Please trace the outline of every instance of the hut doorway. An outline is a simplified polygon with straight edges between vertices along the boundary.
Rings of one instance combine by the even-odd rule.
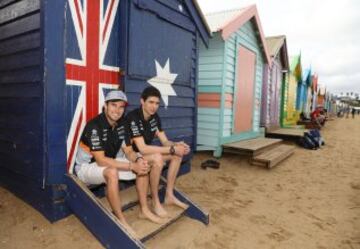
[[[254,92],[255,76],[256,54],[252,51],[240,45],[238,52],[237,65],[237,83],[235,93],[234,120],[233,133],[236,134],[252,131],[253,121]]]

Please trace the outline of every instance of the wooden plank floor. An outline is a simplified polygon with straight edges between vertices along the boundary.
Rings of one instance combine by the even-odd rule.
[[[138,204],[128,209],[123,213],[127,221],[142,241],[144,238],[148,239],[148,236],[151,237],[151,235],[155,234],[174,222],[183,216],[186,210],[180,208],[176,206],[171,205],[171,206],[164,205],[164,207],[169,214],[169,218],[163,218],[161,224],[157,224],[146,219],[139,218],[139,210],[140,206]],[[120,192],[121,201],[123,206],[134,202],[138,200],[136,189],[135,187],[131,187],[127,189]],[[99,200],[110,212],[111,208],[105,196]],[[151,200],[152,199],[148,198],[148,204],[151,208]]]
[[[301,137],[303,136],[305,131],[307,131],[307,129],[299,129],[285,128],[281,128],[279,129],[278,129],[267,132],[267,135],[271,135],[272,134],[277,135],[294,136]]]
[[[225,144],[222,146],[225,148],[229,148],[242,150],[251,151],[255,151],[281,142],[282,141],[281,139],[261,138],[257,138],[255,139],[251,139],[237,142]]]

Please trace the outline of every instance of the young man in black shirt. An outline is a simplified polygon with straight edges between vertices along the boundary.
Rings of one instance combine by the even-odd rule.
[[[185,209],[187,205],[176,198],[173,191],[177,174],[181,164],[183,156],[190,152],[190,148],[186,143],[182,142],[175,143],[171,141],[169,141],[161,126],[161,122],[157,112],[160,102],[161,95],[158,89],[154,87],[148,87],[143,92],[140,100],[141,104],[140,108],[134,110],[127,115],[127,125],[130,132],[131,142],[135,151],[141,153],[151,166],[157,168],[150,173],[150,182],[154,212],[161,217],[166,217],[167,213],[160,202],[158,194],[158,189],[161,172],[164,162],[169,162],[169,168],[167,178],[167,183],[165,199],[165,204],[169,204],[176,205]],[[162,146],[151,145],[154,137],[158,137],[162,145]]]
[[[142,156],[133,151],[130,143],[129,132],[126,132],[125,127],[124,109],[127,104],[127,97],[122,91],[116,90],[109,92],[106,96],[103,112],[88,122],[85,127],[81,137],[75,163],[75,171],[80,180],[87,184],[96,184],[107,183],[106,195],[113,212],[128,231],[134,235],[134,232],[126,221],[121,209],[121,205],[119,193],[119,179],[124,180],[132,180],[136,178],[136,187],[138,192],[141,208],[140,215],[156,223],[161,223],[161,219],[149,210],[146,200],[149,178],[150,167]]]

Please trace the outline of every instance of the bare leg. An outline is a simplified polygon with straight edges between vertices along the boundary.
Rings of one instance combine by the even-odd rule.
[[[135,232],[127,222],[122,212],[121,208],[121,204],[119,192],[118,175],[118,170],[117,170],[113,168],[106,168],[103,172],[106,182],[107,186],[106,193],[108,201],[115,215],[119,220],[126,230],[135,237],[138,237]]]
[[[162,158],[161,154],[152,154],[150,155],[146,155],[145,158],[152,166],[152,168],[150,172],[150,183],[152,198],[152,205],[153,203],[154,212],[159,216],[163,218],[169,217],[166,211],[161,204],[160,201],[158,193],[159,189],[159,183],[162,170],[164,162]]]
[[[182,202],[175,197],[174,193],[174,189],[176,178],[177,175],[182,161],[182,157],[174,156],[164,156],[164,159],[170,159],[170,162],[167,177],[167,185],[165,199],[164,203],[168,205],[175,205],[180,207],[181,208],[185,209],[189,206],[188,205]]]
[[[161,219],[159,217],[152,213],[148,207],[147,201],[147,197],[149,181],[149,175],[144,175],[142,176],[137,176],[136,181],[136,187],[139,199],[140,205],[140,210],[139,217],[142,218],[148,219],[153,222],[158,224],[162,223]]]

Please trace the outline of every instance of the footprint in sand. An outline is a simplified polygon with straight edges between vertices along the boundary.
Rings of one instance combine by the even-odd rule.
[[[290,239],[293,235],[293,234],[282,228],[281,227],[278,231],[270,233],[271,234],[267,234],[267,237],[273,240],[275,240],[279,242],[280,242]]]
[[[253,203],[253,200],[245,200],[238,199],[234,200],[235,207],[236,206],[242,208],[246,208],[249,204]]]
[[[358,190],[360,190],[360,182],[353,182],[350,184],[351,188]]]
[[[232,177],[222,176],[221,176],[216,177],[220,180],[225,181],[223,182],[229,183],[233,186],[238,186],[237,180],[236,179]]]
[[[254,216],[250,216],[249,221],[255,224],[268,224],[268,223],[265,216],[263,215],[252,215]]]

